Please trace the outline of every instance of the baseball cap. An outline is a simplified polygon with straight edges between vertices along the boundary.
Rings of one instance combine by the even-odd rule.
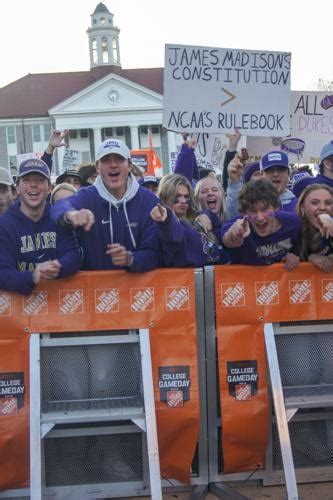
[[[0,167],[0,184],[4,184],[5,185],[10,186],[14,185],[14,181],[10,173],[6,168]]]
[[[126,144],[120,140],[111,138],[113,139],[108,139],[101,143],[97,150],[96,161],[100,160],[100,159],[109,154],[116,154],[121,156],[125,159],[130,159],[130,151]]]
[[[320,163],[325,159],[329,157],[329,156],[333,156],[333,141],[330,141],[330,142],[324,145],[321,151],[320,156]]]
[[[289,162],[288,155],[282,151],[271,151],[262,156],[260,166],[262,170],[265,170],[271,167],[277,166],[278,167],[283,167],[289,169]]]
[[[69,169],[65,171],[56,178],[56,185],[60,184],[60,183],[64,182],[64,179],[69,176],[78,178],[82,184],[82,179],[79,173],[74,169]]]
[[[157,185],[159,184],[159,178],[158,180],[155,176],[149,175],[143,177],[138,180],[139,184],[143,186],[149,183]]]
[[[19,178],[31,173],[37,173],[41,175],[42,175],[48,179],[50,179],[50,173],[49,169],[47,165],[43,160],[37,159],[27,159],[22,162],[19,167],[18,172],[18,176]]]

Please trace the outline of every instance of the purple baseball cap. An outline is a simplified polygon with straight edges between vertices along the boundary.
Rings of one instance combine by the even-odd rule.
[[[19,167],[18,172],[18,177],[20,178],[31,173],[37,173],[43,176],[49,180],[50,180],[50,171],[47,165],[43,160],[37,159],[27,159],[22,162]]]

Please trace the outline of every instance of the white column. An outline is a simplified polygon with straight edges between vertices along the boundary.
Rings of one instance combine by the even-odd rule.
[[[136,126],[131,126],[130,129],[131,147],[130,149],[136,150],[134,149],[139,149],[139,138],[138,127]]]
[[[167,130],[167,135],[168,153],[168,157],[170,168],[170,173],[171,171],[171,165],[170,156],[171,152],[177,152],[176,138],[176,134],[174,132],[168,131]]]
[[[93,129],[94,139],[94,145],[95,153],[94,151],[95,157],[91,159],[94,161],[95,158],[96,158],[97,151],[102,141],[102,133],[101,128],[95,128]]]

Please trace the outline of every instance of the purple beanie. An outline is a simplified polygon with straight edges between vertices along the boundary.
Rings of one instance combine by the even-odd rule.
[[[245,183],[249,182],[251,177],[253,173],[260,170],[260,162],[258,161],[254,161],[256,162],[251,162],[245,165],[244,171],[243,174],[244,181]]]
[[[298,198],[304,189],[310,184],[316,183],[315,182],[315,178],[310,175],[309,173],[305,172],[300,172],[294,174],[291,180],[291,189],[295,196]]]

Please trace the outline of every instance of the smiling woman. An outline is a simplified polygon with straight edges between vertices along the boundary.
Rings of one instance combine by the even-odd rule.
[[[302,227],[300,241],[300,255],[301,259],[310,261],[321,270],[325,272],[331,272],[333,269],[333,189],[326,185],[320,184],[311,184],[305,188],[300,196],[297,208],[302,220]]]

